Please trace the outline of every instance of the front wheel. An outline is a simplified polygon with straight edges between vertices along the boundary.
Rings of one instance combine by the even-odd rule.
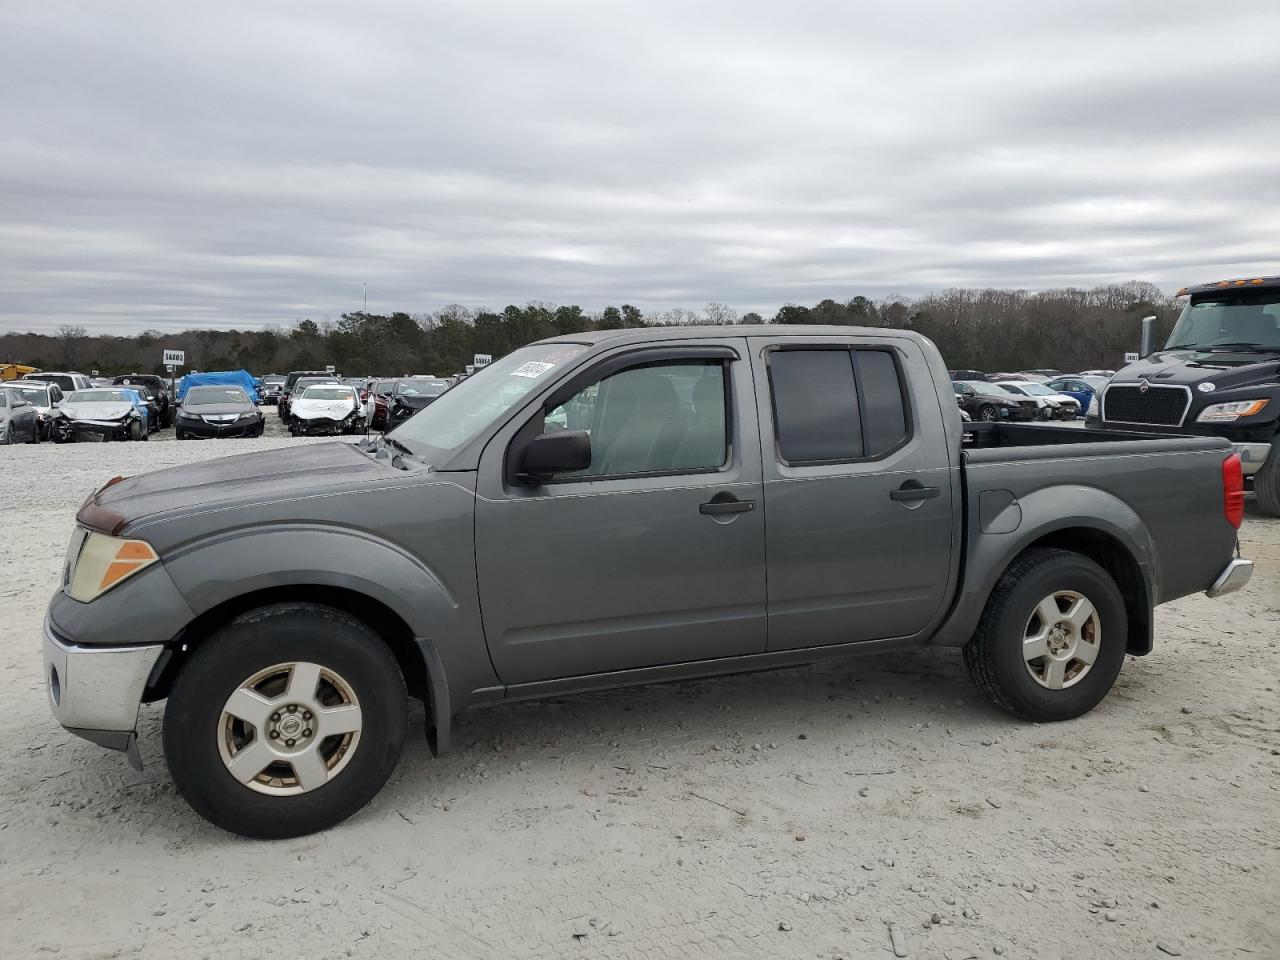
[[[130,423],[129,430],[129,439],[132,441],[140,441],[144,439],[146,435],[143,427],[140,421],[136,420]]]
[[[1127,645],[1127,616],[1122,596],[1112,577],[1093,560],[1071,551],[1039,548],[1027,551],[1010,565],[993,589],[975,635],[964,648],[964,658],[971,677],[998,706],[1019,717],[1039,721],[1069,720],[1088,712],[1108,694],[1121,668]]]
[[[979,409],[979,419],[984,422],[994,422],[997,418],[996,410],[993,406],[985,405]]]
[[[407,730],[407,694],[398,664],[384,642],[361,622],[335,609],[308,603],[282,603],[245,612],[199,646],[179,674],[170,693],[164,720],[164,751],[175,784],[193,808],[212,823],[242,836],[272,839],[306,835],[336,825],[366,805],[384,784],[398,761]]]

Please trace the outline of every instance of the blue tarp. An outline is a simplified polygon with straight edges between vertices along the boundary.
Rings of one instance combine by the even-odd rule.
[[[216,386],[235,385],[243,388],[253,403],[257,404],[259,400],[254,379],[247,371],[242,369],[233,371],[194,373],[183,376],[178,385],[176,401],[181,402],[190,388],[194,386]]]

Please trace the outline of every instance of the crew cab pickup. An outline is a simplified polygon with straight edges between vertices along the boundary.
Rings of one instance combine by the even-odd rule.
[[[1247,582],[1252,564],[1236,555],[1243,503],[1240,463],[1222,437],[1167,437],[1003,423],[963,425],[940,354],[919,334],[881,329],[764,326],[601,331],[537,342],[494,361],[383,438],[276,449],[114,480],[90,496],[78,514],[60,587],[48,609],[42,649],[54,715],[73,732],[136,758],[138,704],[166,699],[162,744],[173,779],[191,805],[215,824],[250,837],[285,837],[327,828],[367,804],[392,772],[407,731],[406,697],[422,698],[432,751],[448,749],[452,717],[473,704],[796,665],[929,643],[960,646],[973,680],[1002,708],[1031,721],[1067,721],[1093,708],[1109,691],[1126,656],[1153,650],[1153,606],[1195,592],[1226,594]]]

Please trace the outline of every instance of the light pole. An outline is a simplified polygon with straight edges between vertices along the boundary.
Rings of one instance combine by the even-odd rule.
[[[367,313],[367,281],[362,281],[363,293],[363,304],[362,313]]]

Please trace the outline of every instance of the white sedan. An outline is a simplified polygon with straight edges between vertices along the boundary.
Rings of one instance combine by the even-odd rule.
[[[366,421],[364,406],[355,388],[344,384],[332,383],[307,387],[300,397],[295,397],[290,406],[290,430],[295,436],[313,433],[364,433]]]

